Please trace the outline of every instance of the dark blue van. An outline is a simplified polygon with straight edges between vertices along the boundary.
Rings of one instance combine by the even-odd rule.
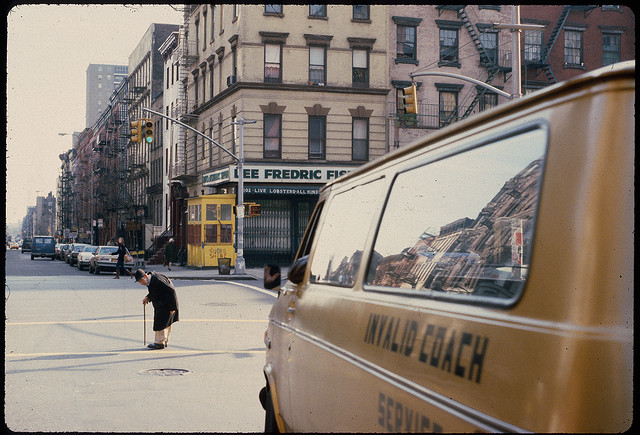
[[[34,260],[34,258],[38,257],[55,259],[55,239],[50,236],[37,236],[33,238],[31,254],[31,260]]]

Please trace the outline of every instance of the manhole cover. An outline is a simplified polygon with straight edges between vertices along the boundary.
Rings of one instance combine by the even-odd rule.
[[[210,302],[212,303],[207,303],[203,305],[210,306],[234,306],[238,305],[234,303],[222,302]]]
[[[144,374],[160,376],[178,376],[187,374],[192,373],[188,370],[184,369],[164,368],[159,369],[149,369],[140,371],[139,374]]]

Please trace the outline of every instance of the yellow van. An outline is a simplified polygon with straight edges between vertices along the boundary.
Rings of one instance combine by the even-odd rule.
[[[266,334],[265,388],[261,391],[267,431],[294,432],[620,432],[631,427],[633,393],[634,168],[635,62],[627,62],[588,73],[458,123],[325,185],[294,263],[271,311]]]

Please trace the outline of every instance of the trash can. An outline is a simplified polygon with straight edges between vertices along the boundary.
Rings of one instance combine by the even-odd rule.
[[[229,258],[218,258],[218,264],[219,274],[222,275],[230,275],[231,259]]]

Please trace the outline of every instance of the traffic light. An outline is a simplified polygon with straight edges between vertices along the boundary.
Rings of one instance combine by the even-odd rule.
[[[261,208],[260,204],[254,203],[245,203],[243,204],[244,208],[244,217],[252,217],[259,216],[261,213]],[[237,216],[237,207],[233,205],[233,211]]]
[[[259,216],[261,212],[261,205],[256,203],[247,203],[249,204],[245,204],[245,215],[250,217]]]
[[[153,122],[148,119],[144,121],[144,137],[145,141],[149,144],[153,142],[153,136],[154,132],[153,127]]]
[[[405,113],[412,113],[417,114],[417,89],[415,84],[411,84],[413,85],[409,87],[403,88],[403,106]]]
[[[139,120],[133,121],[130,123],[131,127],[131,141],[136,143],[140,143],[142,140],[142,129],[141,127],[142,121],[138,119]]]

